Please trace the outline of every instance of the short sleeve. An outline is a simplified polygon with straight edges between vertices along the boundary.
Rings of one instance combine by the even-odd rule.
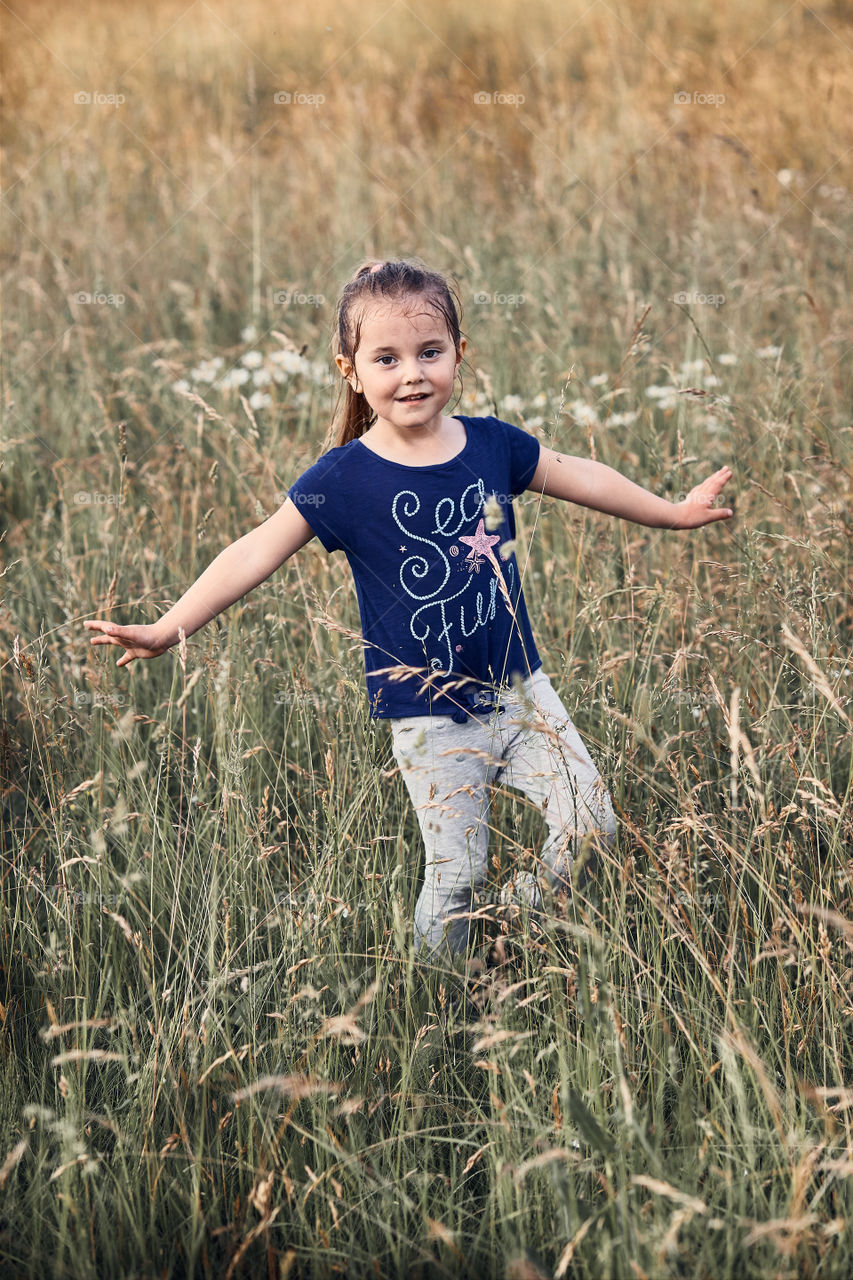
[[[512,424],[498,420],[503,429],[509,453],[511,495],[515,497],[526,490],[537,468],[540,451],[540,443],[533,435]]]
[[[288,491],[288,496],[316,535],[327,552],[345,549],[349,543],[349,530],[348,521],[351,505],[346,502],[343,492],[342,476],[337,473],[340,459],[333,456],[338,450],[334,450],[322,457],[296,480]]]

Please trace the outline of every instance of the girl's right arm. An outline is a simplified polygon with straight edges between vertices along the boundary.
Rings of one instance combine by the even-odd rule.
[[[102,633],[92,639],[91,645],[119,645],[126,651],[115,665],[121,667],[136,658],[152,658],[163,653],[177,642],[179,627],[188,637],[267,578],[291,556],[316,535],[289,497],[280,508],[262,524],[225,548],[172,608],[154,624],[123,626],[101,619],[84,621],[83,626]]]

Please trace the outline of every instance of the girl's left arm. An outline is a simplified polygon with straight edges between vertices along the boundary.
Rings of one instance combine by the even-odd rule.
[[[734,512],[730,509],[713,507],[713,503],[732,475],[731,469],[725,465],[690,491],[683,502],[674,503],[656,495],[636,484],[609,466],[590,459],[565,455],[541,446],[538,466],[528,486],[529,491],[554,497],[651,527],[677,529],[695,528],[711,522],[731,518]]]

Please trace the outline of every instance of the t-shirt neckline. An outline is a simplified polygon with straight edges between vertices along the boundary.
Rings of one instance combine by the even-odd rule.
[[[416,472],[430,472],[457,463],[467,452],[471,444],[471,432],[467,416],[454,414],[449,416],[462,422],[465,428],[466,436],[463,448],[455,455],[441,463],[427,464],[417,466],[401,463],[383,456],[366,446],[361,439],[357,437],[354,442],[360,446],[375,459],[390,466]]]

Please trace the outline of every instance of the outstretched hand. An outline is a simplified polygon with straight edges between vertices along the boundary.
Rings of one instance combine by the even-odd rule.
[[[697,528],[710,522],[732,518],[734,510],[725,508],[714,508],[713,504],[725,485],[732,477],[732,469],[725,465],[691,490],[682,502],[675,504],[676,519],[673,527],[679,529]]]
[[[146,624],[141,625],[121,626],[105,620],[85,620],[82,626],[102,633],[92,638],[91,645],[117,645],[125,649],[125,653],[118,659],[116,666],[120,667],[129,664],[134,658],[152,658],[163,654],[171,646],[160,643],[156,639],[154,626]]]

